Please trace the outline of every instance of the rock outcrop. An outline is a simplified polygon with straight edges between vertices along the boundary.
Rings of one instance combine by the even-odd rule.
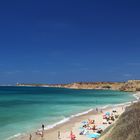
[[[129,91],[140,91],[140,80],[130,80],[126,82],[79,82],[68,84],[17,84],[17,86],[35,86],[50,87],[68,88],[75,89],[107,89],[114,90]]]
[[[140,91],[140,80],[129,80],[128,82],[124,83],[124,86],[123,84],[121,88],[120,89],[120,90],[125,91]]]

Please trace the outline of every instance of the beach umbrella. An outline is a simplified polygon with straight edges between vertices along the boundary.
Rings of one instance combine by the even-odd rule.
[[[90,134],[89,133],[88,138],[99,138],[100,134],[98,133],[92,133],[94,134]]]
[[[107,112],[104,114],[109,115],[110,115],[110,112]]]
[[[87,124],[89,123],[86,121],[81,122],[86,125]]]

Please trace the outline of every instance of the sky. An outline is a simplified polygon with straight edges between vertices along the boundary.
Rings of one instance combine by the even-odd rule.
[[[0,84],[30,83],[68,83],[82,81],[125,81],[131,79],[140,79],[140,5],[140,1],[132,0],[116,0],[118,1],[110,0],[53,0],[49,1],[47,0],[7,0],[3,1],[0,1]]]

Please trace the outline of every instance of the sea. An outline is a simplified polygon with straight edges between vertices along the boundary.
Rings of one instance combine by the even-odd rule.
[[[71,118],[88,112],[97,107],[101,107],[104,108],[111,105],[117,105],[128,102],[134,101],[135,97],[130,93],[123,92],[119,91],[105,90],[93,90],[71,89],[60,88],[40,87],[27,87],[7,86],[1,86],[0,89],[0,140],[9,140],[15,137],[29,133],[41,128],[41,125],[44,124],[47,129],[54,127],[59,124],[67,121]]]

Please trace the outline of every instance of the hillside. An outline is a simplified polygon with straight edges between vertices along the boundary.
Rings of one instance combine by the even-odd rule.
[[[127,91],[140,91],[140,80],[129,80],[128,82],[124,83],[120,89],[120,90]]]
[[[68,88],[77,89],[107,89],[114,90],[129,91],[140,91],[140,80],[130,80],[126,82],[79,82],[67,84],[17,84],[17,86],[35,86],[50,87]]]
[[[100,140],[139,140],[140,138],[140,102],[138,103],[137,103],[127,108],[125,112],[121,115],[117,122],[114,124],[113,128],[110,129],[109,132],[107,132],[104,136],[99,139]]]

